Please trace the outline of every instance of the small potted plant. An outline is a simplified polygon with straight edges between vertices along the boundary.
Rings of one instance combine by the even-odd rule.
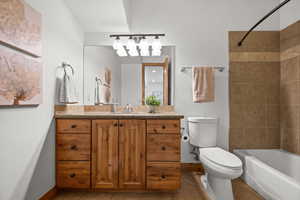
[[[148,96],[146,99],[146,105],[150,106],[149,107],[149,113],[154,113],[156,112],[156,108],[161,105],[159,104],[161,103],[159,99],[155,96]]]

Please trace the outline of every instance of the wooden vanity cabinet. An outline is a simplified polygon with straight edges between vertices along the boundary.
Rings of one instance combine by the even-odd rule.
[[[147,189],[152,190],[175,190],[181,187],[181,176],[180,153],[180,120],[147,120]]]
[[[118,188],[118,151],[119,153],[118,146],[119,135],[118,132],[118,120],[93,120],[92,123],[92,180],[91,180],[93,188],[112,189]]]
[[[90,188],[90,175],[91,177],[90,168],[91,164],[90,160],[91,156],[91,120],[72,120],[62,119],[57,121],[56,130],[56,183],[58,188]]]
[[[145,189],[146,182],[145,181],[145,172],[146,155],[145,157],[146,151],[146,120],[120,120],[119,123],[119,188],[124,189]]]
[[[180,170],[180,120],[174,120],[127,119],[78,119],[74,120],[62,119],[57,119],[56,150],[57,165],[56,169],[57,173],[57,188],[89,188],[107,190],[175,190],[180,188],[181,175]]]
[[[92,164],[92,187],[102,189],[114,189],[118,188],[123,189],[145,189],[145,138],[146,134],[145,129],[146,124],[145,120],[93,120],[92,124]]]

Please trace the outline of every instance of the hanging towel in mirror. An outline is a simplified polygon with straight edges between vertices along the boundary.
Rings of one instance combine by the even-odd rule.
[[[108,84],[105,80],[105,82],[100,79],[101,78],[96,77],[95,97],[95,105],[103,104],[107,104],[111,103],[112,96],[111,93],[111,88],[110,84]],[[106,78],[105,79],[106,81]]]
[[[74,80],[74,74],[72,73],[67,73],[67,71],[64,67],[64,75],[61,81],[59,93],[59,101],[60,103],[69,104],[73,104],[78,103],[78,97]]]
[[[192,75],[193,81],[192,79],[193,95],[193,102],[196,103],[206,102],[210,102],[214,101],[214,68],[212,67],[193,67],[192,71]]]

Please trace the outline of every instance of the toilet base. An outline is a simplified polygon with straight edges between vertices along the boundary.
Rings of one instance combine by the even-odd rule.
[[[230,179],[223,179],[212,176],[208,174],[201,176],[201,182],[206,192],[210,198],[212,200],[234,200],[231,181]]]

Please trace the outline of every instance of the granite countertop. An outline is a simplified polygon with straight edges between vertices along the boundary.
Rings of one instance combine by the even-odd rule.
[[[175,112],[168,112],[156,113],[136,112],[127,113],[121,112],[72,112],[60,111],[56,111],[55,114],[55,118],[60,119],[68,118],[77,119],[75,118],[82,119],[92,118],[97,119],[105,119],[109,118],[122,119],[142,118],[143,119],[180,119],[184,118],[184,116]]]

